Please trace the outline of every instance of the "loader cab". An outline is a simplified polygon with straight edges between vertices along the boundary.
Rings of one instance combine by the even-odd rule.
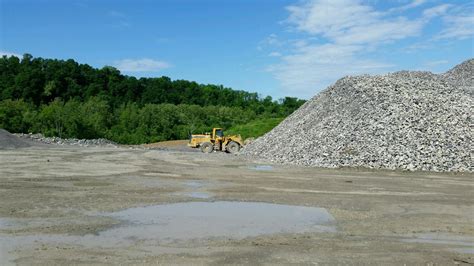
[[[222,138],[223,138],[224,134],[223,129],[221,128],[214,128],[213,131],[213,139]]]

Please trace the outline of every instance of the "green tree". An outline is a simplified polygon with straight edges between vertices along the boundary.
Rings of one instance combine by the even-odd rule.
[[[64,128],[65,128],[66,113],[64,107],[64,102],[59,99],[56,99],[48,105],[43,105],[40,109],[40,113],[39,111],[38,118],[40,123],[37,124],[35,129],[40,132],[41,132],[47,136],[56,136],[63,137]]]
[[[305,102],[288,96],[276,102],[270,97],[263,97],[255,93],[227,88],[221,85],[203,84],[185,80],[172,80],[168,77],[146,78],[136,78],[123,75],[115,68],[107,66],[99,70],[85,64],[80,64],[71,59],[67,60],[45,59],[26,54],[21,58],[4,56],[0,58],[0,112],[1,126],[13,132],[41,132],[49,136],[73,137],[86,138],[107,137],[122,143],[138,143],[181,138],[185,138],[191,132],[202,132],[214,127],[228,128],[248,123],[256,119],[278,118],[287,116]]]
[[[99,99],[101,98],[93,97],[81,104],[79,110],[80,118],[79,129],[76,137],[89,139],[92,138],[104,138],[106,135],[110,124],[112,119],[110,108],[106,101]]]
[[[0,102],[0,128],[6,129],[7,131],[14,132],[19,132],[26,133],[31,129],[31,124],[35,118],[36,114],[32,105],[27,103],[22,100],[5,100]]]

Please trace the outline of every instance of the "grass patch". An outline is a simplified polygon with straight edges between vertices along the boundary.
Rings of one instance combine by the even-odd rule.
[[[240,134],[244,140],[245,139],[252,137],[256,138],[263,135],[271,130],[281,122],[285,118],[267,118],[265,119],[258,119],[242,125],[237,125],[230,128],[225,131],[226,135],[236,134]]]

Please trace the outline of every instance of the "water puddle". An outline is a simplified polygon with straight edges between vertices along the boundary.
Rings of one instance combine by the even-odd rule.
[[[421,234],[419,235],[415,235],[414,238],[408,238],[402,239],[403,242],[414,243],[421,243],[441,245],[448,246],[453,246],[449,250],[459,253],[470,254],[474,254],[474,238],[466,236],[460,236],[445,234]]]
[[[273,166],[269,165],[257,165],[253,166],[250,166],[249,169],[259,171],[270,171],[274,169]]]
[[[153,234],[153,238],[186,240],[187,239],[217,237],[241,238],[266,234],[285,233],[298,233],[310,231],[327,232],[334,232],[335,228],[332,223],[335,219],[324,209],[320,208],[296,206],[251,202],[190,202],[134,208],[121,211],[109,215],[125,222],[125,226],[111,229],[102,233],[101,235],[120,235],[125,238],[129,237],[148,238]]]
[[[30,227],[41,226],[45,224],[50,224],[52,223],[54,219],[41,218],[29,219],[22,219],[4,218],[0,218],[0,231],[5,230],[15,230],[17,229]]]
[[[199,181],[191,180],[193,181],[188,181],[184,183],[187,186],[191,188],[196,188],[194,189],[200,188],[204,186],[204,183],[200,181]]]
[[[263,235],[283,233],[328,232],[335,232],[335,219],[326,209],[313,207],[294,206],[254,202],[192,202],[158,205],[126,209],[118,212],[101,214],[103,216],[115,218],[122,221],[120,225],[93,235],[76,236],[72,235],[34,235],[14,236],[0,233],[0,265],[7,264],[13,260],[14,251],[20,249],[25,250],[41,244],[58,245],[79,245],[89,248],[108,248],[129,246],[139,242],[143,245],[154,246],[179,241],[196,240],[203,240],[222,237],[235,239]],[[5,229],[13,226],[12,221],[2,218],[0,225],[0,229]]]
[[[14,226],[13,220],[11,219],[4,218],[0,218],[0,230],[3,229],[9,229]]]

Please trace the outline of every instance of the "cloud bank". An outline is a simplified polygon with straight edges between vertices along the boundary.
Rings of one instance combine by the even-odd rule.
[[[443,24],[443,29],[430,39],[460,39],[473,37],[474,27],[472,12],[473,8],[459,7],[449,4],[441,4],[423,8],[428,2],[424,0],[414,0],[404,5],[386,10],[377,10],[374,6],[358,0],[311,0],[287,7],[288,17],[285,22],[295,34],[305,36],[293,42],[286,53],[281,53],[281,61],[267,68],[279,82],[285,93],[303,97],[310,97],[342,76],[366,73],[376,73],[385,72],[395,65],[381,61],[373,56],[387,45],[410,41],[422,35],[424,29],[432,20],[439,19]],[[419,9],[417,16],[403,16],[403,11]],[[266,41],[281,45],[283,41],[276,39],[276,35],[272,34]]]

